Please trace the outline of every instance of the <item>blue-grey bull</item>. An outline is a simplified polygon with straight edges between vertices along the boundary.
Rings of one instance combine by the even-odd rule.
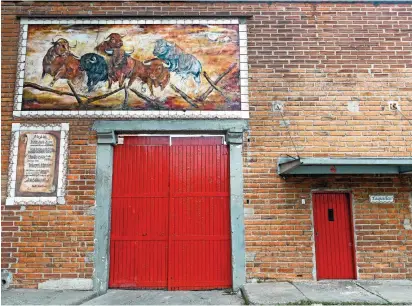
[[[182,77],[182,79],[187,79],[189,75],[192,75],[198,87],[201,81],[200,77],[202,70],[202,66],[199,60],[193,55],[184,53],[183,50],[178,47],[173,43],[167,41],[163,39],[156,40],[153,55],[160,59],[164,61],[166,66],[170,72],[174,72]]]
[[[94,88],[99,82],[104,82],[108,80],[108,65],[103,57],[95,53],[88,53],[81,56],[80,61],[80,70],[85,71],[87,75],[88,81],[87,79],[88,92],[91,92]]]

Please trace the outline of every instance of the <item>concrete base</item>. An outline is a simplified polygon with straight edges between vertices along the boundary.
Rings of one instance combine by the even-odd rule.
[[[2,270],[1,273],[1,283],[2,281],[1,290],[3,290],[8,289],[10,285],[12,282],[12,273],[11,273],[7,270]]]
[[[412,281],[408,280],[375,280],[371,281],[367,280],[360,280],[356,282],[356,283],[363,288],[368,291],[376,295],[381,297],[386,300],[390,303],[412,304]]]
[[[41,283],[38,284],[38,289],[59,290],[93,290],[93,283],[92,279],[78,278],[62,278],[64,279],[49,280],[45,282]]]
[[[282,304],[293,304],[301,302],[307,301],[307,299],[293,284],[286,282],[276,282],[272,283],[249,283],[244,286],[243,291],[245,298],[247,303],[252,304],[263,304],[267,305]]]
[[[219,291],[215,290],[211,291],[174,291],[152,290],[108,290],[106,294],[93,299],[85,303],[85,305],[243,305],[243,300],[239,295],[226,293],[225,291]]]
[[[242,290],[247,301],[251,304],[290,304],[296,304],[305,305],[322,303],[331,305],[364,304],[380,305],[395,304],[412,305],[412,281],[406,280],[380,280],[368,281],[340,281],[283,282],[246,284]],[[107,294],[97,297],[97,293],[90,291],[60,290],[16,289],[2,291],[1,305],[78,305],[83,303],[89,305],[159,305],[163,304],[188,305],[241,305],[245,303],[239,294],[231,294],[230,292],[214,290],[210,291],[174,291],[152,290],[109,290]]]
[[[97,295],[95,292],[89,291],[60,290],[50,290],[28,289],[11,289],[9,290],[2,291],[1,298],[1,305],[79,305]]]
[[[331,280],[333,281],[301,282],[295,282],[294,284],[310,301],[318,303],[357,303],[380,304],[385,304],[388,302],[383,299],[362,289],[353,281],[345,281]]]
[[[290,283],[286,282],[260,283],[246,284],[243,289],[246,302],[253,304],[322,304],[322,303],[335,305],[346,304],[369,304],[376,305],[397,304],[412,305],[412,281],[406,280],[383,280],[363,281],[341,280],[331,280],[327,281],[307,281]]]

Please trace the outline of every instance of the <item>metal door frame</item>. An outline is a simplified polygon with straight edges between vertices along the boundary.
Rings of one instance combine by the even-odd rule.
[[[230,201],[232,268],[232,290],[237,291],[246,282],[245,259],[245,241],[243,195],[243,159],[242,155],[243,133],[248,127],[247,120],[237,119],[215,120],[169,120],[154,119],[150,120],[95,121],[93,128],[97,133],[96,190],[94,254],[94,265],[93,282],[94,290],[101,294],[105,293],[108,288],[110,256],[110,231],[113,155],[113,146],[117,144],[117,134],[192,134],[208,134],[225,135],[226,142],[229,146],[230,188]]]
[[[118,134],[118,138],[117,142],[119,144],[121,144],[121,139],[119,139],[119,138],[130,137],[143,136],[156,137],[160,137],[165,136],[170,137],[169,140],[169,146],[173,145],[172,144],[172,138],[196,137],[222,137],[222,144],[227,144],[225,138],[226,138],[224,134],[170,134],[172,133],[167,134],[151,133],[153,134],[138,133],[132,134],[126,133],[128,134],[121,133],[123,134]]]
[[[312,190],[311,195],[311,218],[312,224],[313,260],[313,280],[319,281],[317,270],[316,251],[315,233],[314,218],[314,207],[313,194],[327,193],[328,194],[347,194],[349,201],[349,212],[350,216],[349,217],[351,233],[350,233],[353,240],[352,254],[354,263],[354,272],[355,280],[358,279],[358,269],[356,253],[357,245],[357,241],[355,233],[355,224],[353,202],[353,193],[349,190],[335,190],[331,189],[325,190],[318,189],[316,190]]]

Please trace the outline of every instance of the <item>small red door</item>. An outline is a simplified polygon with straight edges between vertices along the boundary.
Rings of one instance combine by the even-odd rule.
[[[231,255],[228,150],[221,137],[174,137],[164,136],[150,137],[124,137],[124,144],[115,147],[114,154],[110,259],[110,275],[109,286],[113,288],[166,288],[170,290],[192,290],[230,288],[232,284],[231,275]]]
[[[349,195],[344,193],[314,193],[313,198],[314,226],[315,234],[317,279],[356,279],[356,274],[353,235],[353,228],[351,220],[351,213]]]

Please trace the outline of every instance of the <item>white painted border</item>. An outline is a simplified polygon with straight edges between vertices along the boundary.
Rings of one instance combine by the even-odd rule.
[[[170,16],[168,17],[146,18],[145,17],[139,18],[125,17],[124,19],[114,18],[94,18],[91,15],[90,18],[75,18],[77,19],[64,18],[58,19],[54,18],[50,19],[44,18],[32,18],[24,17],[20,19],[20,23],[24,25],[27,24],[214,24],[239,24],[239,19],[227,17],[228,18],[210,18],[206,17],[192,18],[174,18]]]
[[[69,123],[53,124],[29,124],[13,123],[12,126],[11,140],[10,147],[8,192],[6,201],[6,205],[42,205],[65,204],[66,184],[67,173],[68,143]],[[60,139],[59,162],[59,169],[57,183],[57,197],[16,197],[15,192],[18,152],[18,145],[20,134],[20,132],[25,132],[27,131],[36,131],[40,132],[51,131],[60,131],[61,136]]]
[[[199,118],[208,119],[216,119],[223,118],[227,119],[236,118],[249,119],[248,80],[247,30],[246,24],[241,24],[238,18],[209,18],[205,17],[193,18],[158,18],[154,19],[125,17],[125,19],[114,19],[110,18],[106,19],[92,18],[67,19],[27,18],[21,18],[19,45],[16,82],[13,117],[31,117],[42,118],[46,117],[63,118],[76,118],[80,117],[87,118],[158,118],[195,119]],[[22,110],[22,100],[26,54],[28,26],[32,24],[189,24],[228,25],[239,24],[240,72],[240,77],[241,111],[204,111],[190,110],[186,111],[176,110],[165,110],[161,111],[151,110],[144,111],[140,110],[136,111],[108,110],[54,110],[46,111],[42,110],[36,111],[26,111]]]

